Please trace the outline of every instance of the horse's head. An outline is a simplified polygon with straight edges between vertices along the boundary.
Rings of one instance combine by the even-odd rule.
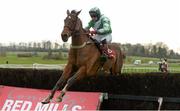
[[[62,40],[65,42],[67,42],[69,37],[72,36],[74,36],[72,35],[76,33],[75,32],[79,30],[81,25],[82,25],[81,22],[81,21],[78,17],[78,16],[81,11],[82,10],[78,11],[72,10],[70,14],[69,10],[67,10],[67,16],[64,21],[64,28],[61,34]]]

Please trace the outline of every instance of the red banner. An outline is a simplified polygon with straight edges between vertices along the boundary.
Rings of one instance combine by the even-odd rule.
[[[99,109],[100,104],[102,99],[102,93],[90,92],[72,92],[68,91],[64,97],[62,102],[58,103],[52,100],[52,102],[48,104],[41,104],[41,102],[50,92],[49,90],[31,89],[27,88],[23,88],[4,86],[0,86],[0,111],[10,111],[14,110],[19,111],[17,110],[28,111],[32,110],[35,111],[54,111],[58,110],[69,111],[91,110],[95,110]],[[54,98],[56,98],[60,93],[61,92],[57,91]]]

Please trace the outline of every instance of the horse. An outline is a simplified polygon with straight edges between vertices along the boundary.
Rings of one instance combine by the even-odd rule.
[[[159,69],[163,74],[163,78],[166,78],[168,74],[168,64],[166,62],[162,62],[160,63],[159,64]]]
[[[161,63],[159,63],[159,70],[164,73],[167,73],[168,71],[168,67],[167,63],[163,62]]]
[[[68,61],[61,76],[51,91],[51,93],[41,102],[44,104],[49,103],[50,101],[53,97],[56,91],[62,86],[64,86],[60,94],[57,98],[56,100],[57,102],[61,102],[63,97],[68,89],[75,82],[80,80],[86,77],[95,76],[97,76],[98,71],[102,69],[107,73],[111,72],[111,74],[120,74],[123,64],[123,58],[124,56],[118,44],[114,43],[115,44],[109,44],[109,48],[115,51],[116,55],[113,59],[107,59],[106,62],[102,62],[100,58],[102,54],[101,53],[97,46],[96,42],[92,39],[88,32],[84,29],[83,30],[82,22],[78,16],[82,10],[78,11],[72,10],[71,13],[68,9],[67,11],[67,16],[64,21],[64,27],[62,32],[61,35],[63,42],[67,42],[70,37],[71,37],[71,44],[68,55]]]

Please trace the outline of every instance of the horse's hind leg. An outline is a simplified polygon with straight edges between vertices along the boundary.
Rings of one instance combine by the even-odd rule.
[[[51,91],[51,93],[40,103],[45,104],[46,104],[50,102],[50,101],[53,97],[56,91],[57,90],[58,90],[61,85],[69,78],[72,68],[72,66],[71,65],[67,65],[64,70],[63,74],[62,75],[59,79],[56,84]]]
[[[78,73],[76,73],[70,78],[68,80],[66,84],[61,92],[61,94],[57,97],[56,101],[59,102],[61,102],[63,97],[68,89],[69,89],[70,85],[71,87],[72,85],[75,81],[79,80],[84,77],[85,73],[86,69],[85,71],[85,66],[81,67],[77,72]]]
[[[111,74],[112,64],[113,63],[111,59],[109,59],[104,63],[103,67],[103,71],[105,76],[109,76],[107,75]]]

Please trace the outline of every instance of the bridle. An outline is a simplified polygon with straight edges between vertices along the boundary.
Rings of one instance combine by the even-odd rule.
[[[69,23],[65,24],[64,29],[69,29],[67,30],[71,31],[70,37],[71,36],[77,35],[76,34],[76,30],[75,29],[77,24],[78,18],[77,16],[76,19],[71,21],[67,21],[70,22],[72,22],[70,23],[74,25],[73,29],[70,25],[69,27]],[[70,15],[68,15],[69,18],[74,18]],[[67,19],[67,18],[66,17],[66,19]],[[67,26],[67,24],[68,24],[68,25]]]
[[[66,23],[64,27],[64,29],[68,29],[70,31],[70,35],[69,36],[79,37],[77,36],[82,35],[88,35],[88,38],[92,38],[90,37],[88,32],[80,33],[80,32],[76,30],[76,25],[78,25],[77,22],[78,24],[78,20],[80,20],[77,16],[76,19],[72,21],[67,21],[70,23]],[[87,41],[80,45],[72,45],[71,43],[70,48],[75,49],[79,49],[84,47],[89,44],[94,43],[92,42],[88,40],[89,41]],[[67,16],[72,18],[72,16],[70,15]],[[71,27],[72,23],[74,25],[75,26]],[[68,19],[67,17],[66,19]]]

